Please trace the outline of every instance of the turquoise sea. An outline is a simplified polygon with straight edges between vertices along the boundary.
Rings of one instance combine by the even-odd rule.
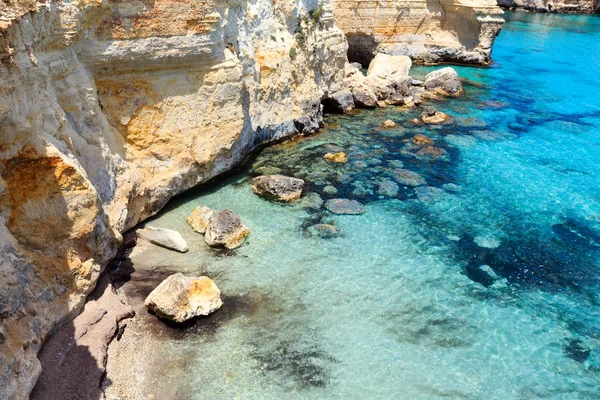
[[[162,279],[175,271],[212,277],[223,292],[223,309],[178,329],[145,315],[147,333],[124,333],[125,344],[137,347],[140,357],[129,366],[139,383],[136,395],[158,398],[203,399],[600,399],[600,17],[511,13],[495,45],[491,68],[455,67],[464,79],[465,96],[432,105],[454,117],[453,124],[425,127],[409,122],[423,110],[408,111],[394,107],[344,116],[326,116],[326,127],[318,135],[264,149],[244,169],[217,184],[193,190],[173,200],[150,224],[179,230],[190,244],[191,252],[181,255],[158,248],[134,250],[132,257],[134,273],[122,289],[140,300]],[[259,171],[276,171],[303,178],[323,200],[336,197],[356,199],[366,205],[367,213],[357,216],[337,216],[315,206],[312,193],[296,205],[273,204],[251,193],[251,177]],[[244,247],[229,252],[210,250],[184,220],[197,205],[234,210],[252,231]],[[410,141],[415,134],[425,134],[448,153],[435,161],[417,155]],[[393,184],[398,168],[418,172],[427,184],[416,188]],[[345,164],[326,163],[324,153],[344,150],[350,161]],[[438,67],[413,67],[411,74],[417,78]],[[314,228],[319,223],[335,225],[337,234]],[[399,126],[382,130],[379,125],[389,117]],[[141,337],[156,336],[150,345]]]

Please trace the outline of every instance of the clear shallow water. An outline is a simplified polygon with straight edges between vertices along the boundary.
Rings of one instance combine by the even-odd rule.
[[[409,121],[422,110],[381,109],[352,116],[331,116],[321,135],[265,149],[246,170],[215,186],[193,191],[173,201],[151,224],[180,230],[192,248],[185,256],[154,247],[137,247],[131,257],[136,271],[123,289],[140,299],[160,280],[173,271],[212,276],[224,294],[224,306],[218,312],[177,331],[147,315],[137,334],[125,332],[124,341],[141,355],[126,368],[135,371],[139,395],[194,399],[369,398],[444,399],[575,399],[600,397],[600,96],[600,19],[592,17],[508,13],[508,21],[494,48],[495,65],[488,69],[457,67],[459,75],[470,80],[464,97],[435,105],[454,117],[455,123],[439,127],[416,127]],[[251,192],[250,174],[260,168],[280,168],[283,173],[305,178],[322,198],[349,197],[365,203],[369,212],[361,216],[337,216],[307,207],[307,199],[293,206],[269,203]],[[216,209],[232,208],[252,230],[245,246],[231,253],[211,251],[184,220],[201,203]],[[392,198],[377,194],[380,183],[392,180],[400,166],[421,174],[429,186],[418,189],[400,186],[398,195]],[[417,133],[428,135],[447,152],[446,159],[433,161],[416,157],[409,140]],[[317,223],[333,223],[341,234],[335,238],[320,237],[311,226]],[[328,151],[348,152],[349,164],[328,164],[321,157]],[[385,131],[377,127],[389,117],[401,126]],[[418,78],[433,68],[413,68],[412,75]],[[326,186],[334,186],[339,193],[326,195]]]

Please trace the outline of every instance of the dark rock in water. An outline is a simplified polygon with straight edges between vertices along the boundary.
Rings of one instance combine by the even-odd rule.
[[[565,338],[562,345],[565,355],[570,358],[578,362],[582,363],[590,356],[591,350],[582,340],[575,338]]]
[[[323,206],[324,202],[320,195],[316,193],[312,192],[307,194],[304,199],[304,207],[310,209],[319,209]]]
[[[328,185],[323,188],[323,193],[327,195],[332,196],[338,193],[338,191],[335,187],[331,185]]]
[[[508,128],[514,131],[522,132],[526,132],[528,131],[527,127],[524,126],[517,123],[510,123],[509,125],[508,123]]]
[[[379,184],[378,194],[383,195],[381,196],[393,197],[397,196],[399,191],[399,187],[398,184],[392,181],[384,181]]]
[[[345,199],[338,198],[325,201],[325,207],[331,212],[335,214],[356,215],[363,214],[366,212],[366,208],[359,202],[355,200]]]
[[[353,92],[354,102],[358,107],[367,108],[375,108],[377,105],[377,97],[372,91],[362,88],[356,88]]]
[[[394,179],[399,183],[403,185],[413,187],[425,185],[426,181],[418,173],[408,170],[399,168],[394,170]]]
[[[436,187],[426,186],[415,188],[415,192],[419,200],[426,203],[429,203],[441,200],[445,193],[442,189]]]
[[[352,93],[349,89],[343,89],[339,91],[334,93],[330,97],[323,101],[324,109],[326,112],[349,113],[354,109],[355,105],[354,101],[354,97]]]
[[[224,247],[228,249],[233,249],[239,247],[244,241],[249,232],[249,228],[242,224],[240,217],[238,216],[230,210],[224,210],[217,212],[213,212],[206,230],[205,239],[206,243],[212,247]]]
[[[451,193],[458,193],[462,191],[462,187],[456,184],[452,183],[448,183],[443,185],[440,187],[446,191],[446,192]]]
[[[282,169],[274,166],[267,165],[256,168],[252,172],[253,175],[277,175],[282,173],[283,171]]]
[[[489,101],[485,101],[481,104],[480,108],[489,109],[499,109],[504,108],[508,106],[508,103],[496,100],[487,100]]]
[[[282,202],[290,202],[300,199],[304,185],[304,181],[296,178],[279,175],[270,175],[268,176],[261,176],[253,178],[252,183],[253,192],[267,199]]]
[[[331,238],[338,237],[340,234],[339,230],[332,224],[328,224],[321,223],[308,227],[307,232],[312,236],[321,237],[319,238],[327,239]]]
[[[429,146],[433,144],[435,142],[431,138],[425,135],[421,134],[417,134],[411,139],[411,143],[417,146]]]
[[[420,150],[416,153],[416,157],[421,160],[438,160],[443,159],[447,160],[449,155],[447,151],[443,149],[431,146],[429,146]]]

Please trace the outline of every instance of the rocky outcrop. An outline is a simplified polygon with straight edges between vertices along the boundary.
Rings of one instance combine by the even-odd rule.
[[[177,322],[183,322],[189,319],[199,316],[205,316],[217,310],[222,306],[221,293],[216,284],[209,278],[205,276],[197,277],[186,277],[179,272],[168,277],[155,288],[148,296],[145,301],[145,306],[159,317]]]
[[[377,52],[381,52],[394,55],[406,55],[412,58],[415,62],[428,64],[446,62],[489,65],[492,45],[503,24],[502,11],[496,4],[496,0],[391,0],[387,1],[363,0],[333,0],[336,23],[346,34],[349,44],[349,58],[366,66]]]
[[[36,355],[48,333],[60,323],[77,314],[107,261],[113,257],[123,232],[158,211],[173,196],[233,168],[256,146],[320,126],[322,98],[341,89],[347,46],[343,33],[333,25],[333,11],[326,0],[317,18],[307,17],[316,4],[309,0],[269,2],[264,0],[227,2],[222,0],[109,1],[21,1],[5,2],[0,9],[0,398],[27,398],[41,369]]]
[[[513,9],[521,9],[530,11],[545,12],[572,13],[590,14],[600,12],[600,3],[596,0],[560,0],[556,1],[552,0],[497,0],[499,6],[501,7]]]

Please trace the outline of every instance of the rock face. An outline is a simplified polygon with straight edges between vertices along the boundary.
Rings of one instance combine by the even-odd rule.
[[[150,227],[146,227],[137,231],[138,238],[139,237],[162,247],[184,253],[189,250],[188,245],[179,232],[170,229]]]
[[[418,63],[427,63],[451,62],[489,65],[492,45],[503,24],[502,11],[497,5],[495,0],[394,0],[383,2],[372,0],[358,1],[344,0],[333,0],[337,25],[345,32],[349,43],[349,58],[366,66],[378,51],[392,55],[406,55]]]
[[[261,176],[253,178],[252,185],[253,192],[256,194],[271,200],[282,202],[289,202],[299,200],[301,197],[304,186],[304,180],[281,175],[270,175],[268,176]]]
[[[242,245],[246,237],[249,233],[249,228],[244,225],[243,224],[239,216],[234,213],[230,210],[222,210],[224,211],[213,212],[207,227],[205,235],[205,240],[208,245],[212,247],[224,247],[228,249],[233,249]]]
[[[497,0],[498,5],[501,7],[515,9],[522,9],[532,11],[567,13],[577,13],[588,14],[600,12],[600,3],[595,0],[560,0],[556,1],[552,0]]]
[[[231,169],[258,145],[317,128],[322,120],[321,99],[342,89],[347,48],[343,32],[334,26],[331,5],[325,0],[318,21],[305,17],[315,6],[314,1],[208,1],[170,0],[151,2],[41,0],[5,2],[0,9],[0,328],[0,389],[5,398],[27,398],[41,369],[36,355],[51,329],[80,310],[104,266],[115,254],[122,232],[157,212],[171,197]],[[299,21],[304,34],[301,40],[296,33]]]
[[[145,306],[159,317],[177,322],[183,322],[187,320],[201,315],[205,316],[217,310],[222,306],[221,293],[216,284],[209,278],[205,276],[197,277],[186,277],[179,272],[168,277],[155,288],[148,296],[145,301]]]

